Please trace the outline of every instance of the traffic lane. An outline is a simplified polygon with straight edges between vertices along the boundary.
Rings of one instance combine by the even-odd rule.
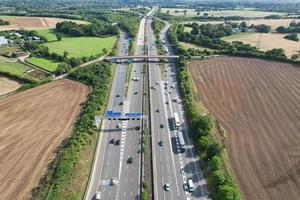
[[[203,182],[204,178],[202,172],[199,168],[198,163],[197,165],[198,160],[196,159],[195,158],[196,153],[193,145],[191,145],[186,131],[184,126],[183,126],[181,131],[182,131],[187,145],[186,147],[186,151],[183,155],[184,170],[187,179],[191,178],[195,184],[195,192],[191,194],[193,197],[198,198],[207,196],[208,194],[207,188],[204,186],[206,185],[205,181]],[[169,77],[169,82],[174,84],[175,86],[172,99],[173,98],[178,98],[179,94],[178,87],[175,81],[176,81],[175,77],[171,76],[172,70],[173,72],[172,68],[175,68],[175,64],[171,62],[168,66],[170,70],[169,69],[170,72],[167,77]],[[172,102],[172,104],[174,112],[178,112],[179,114],[180,121],[184,124],[183,110],[183,106],[181,104],[174,102]]]
[[[100,179],[102,171],[102,165],[104,157],[106,155],[105,153],[103,157],[100,156],[100,160],[99,158],[100,163],[96,163],[95,165],[97,166],[96,169],[100,169],[101,167],[101,170],[92,171],[97,175],[92,175],[98,177],[100,178],[96,178],[96,182],[94,184],[93,182],[91,187],[92,187],[91,191],[95,191],[90,194],[92,197],[99,189],[101,179]],[[101,136],[102,138],[100,145],[100,152],[106,152],[106,146],[108,142],[111,138],[112,134],[105,134],[108,132],[102,132],[103,135]],[[118,85],[123,85],[117,82],[120,82],[120,70],[121,66],[119,65],[117,65],[115,69],[114,79],[113,80],[112,87],[115,88],[118,86],[118,91],[120,91],[120,86]],[[109,106],[113,107],[115,104],[115,108],[120,110],[122,106],[119,106],[116,101],[115,94],[116,94],[115,91],[117,90],[112,90],[109,99]],[[104,126],[103,124],[104,129],[111,129],[111,122],[104,122]],[[110,154],[112,154],[115,156],[117,156],[117,151],[110,152],[110,150],[109,149]],[[108,192],[108,193],[110,197],[111,192]],[[110,164],[109,162],[111,161],[108,161],[109,165]]]
[[[183,182],[181,178],[180,169],[179,164],[178,166],[179,161],[176,160],[176,151],[173,144],[174,144],[174,136],[173,136],[169,126],[167,124],[167,133],[165,136],[166,141],[168,141],[168,151],[168,155],[169,161],[168,161],[172,167],[172,171],[173,171],[172,175],[173,180],[172,181],[176,189],[177,193],[175,192],[177,194],[177,198],[181,199],[185,199],[185,195],[181,192],[183,192],[182,187],[183,189]],[[161,91],[159,99],[161,99],[163,102],[165,114],[164,115],[165,122],[168,123],[168,119],[170,118],[168,109],[169,105],[164,102],[169,102],[169,101],[163,93],[165,92],[164,90],[165,85],[163,81],[159,81],[161,82],[161,87],[160,91]],[[160,76],[160,69],[158,69],[154,72],[156,72],[156,76]],[[172,198],[176,198],[176,195],[175,197]]]
[[[171,156],[166,156],[169,155],[171,151],[172,153],[172,147],[171,145],[168,130],[167,132],[168,127],[169,126],[165,125],[165,128],[162,130],[159,126],[161,123],[166,124],[167,118],[166,118],[164,102],[163,105],[161,101],[163,99],[161,91],[162,89],[161,82],[162,81],[158,79],[154,79],[152,83],[153,84],[159,81],[160,85],[160,87],[156,90],[157,92],[157,97],[155,97],[155,95],[150,99],[154,99],[157,100],[156,104],[161,105],[161,118],[157,117],[158,122],[154,125],[158,133],[159,131],[158,138],[161,138],[161,140],[165,141],[164,152],[164,154],[160,154],[160,163],[156,163],[160,166],[156,167],[161,169],[161,176],[167,176],[167,177],[162,184],[160,190],[164,193],[163,187],[164,184],[169,183],[172,191],[172,193],[168,193],[166,194],[167,196],[163,193],[164,198],[169,199],[180,199],[180,194],[178,186],[178,182],[176,176],[175,171],[172,166],[174,161]],[[151,77],[159,77],[159,71],[160,69],[156,66],[154,64],[152,72],[155,74]],[[170,173],[171,170],[174,173]],[[164,165],[161,164],[164,163]],[[160,141],[155,141],[158,142]],[[175,192],[173,191],[176,190]]]

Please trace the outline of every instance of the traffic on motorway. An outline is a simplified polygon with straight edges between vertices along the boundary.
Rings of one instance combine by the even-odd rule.
[[[132,63],[131,72],[128,63],[120,63],[116,64],[107,110],[108,117],[103,119],[102,125],[94,158],[94,162],[90,179],[86,194],[84,199],[141,199],[142,171],[141,141],[142,125],[142,120],[120,120],[120,115],[127,113],[139,113],[143,117],[143,101],[145,90],[149,90],[150,99],[149,103],[151,116],[147,116],[149,127],[152,134],[151,140],[153,179],[153,199],[179,200],[186,199],[209,199],[205,181],[201,170],[197,164],[193,145],[188,137],[185,123],[184,112],[179,93],[176,76],[175,58],[171,57],[172,49],[166,36],[169,26],[168,22],[160,34],[160,38],[163,44],[165,54],[170,61],[163,65],[159,64],[155,42],[155,37],[151,26],[153,14],[158,9],[154,6],[151,11],[141,19],[135,50],[135,56],[149,55],[148,62]],[[128,56],[129,41],[126,32],[120,33],[118,56],[124,57]],[[145,78],[144,63],[148,64],[149,89],[145,87],[144,82]],[[130,79],[126,88],[126,73],[130,73]],[[118,114],[118,120],[115,116],[111,114]],[[148,47],[145,52],[144,46]]]

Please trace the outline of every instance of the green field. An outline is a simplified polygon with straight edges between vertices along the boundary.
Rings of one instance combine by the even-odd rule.
[[[30,69],[30,68],[23,64],[18,62],[12,62],[0,61],[0,71],[2,72],[6,72],[14,75],[18,75],[20,76],[24,75],[25,72]]]
[[[234,40],[232,39],[236,40],[235,39],[237,40],[245,37],[246,36],[250,35],[254,35],[258,33],[249,32],[245,32],[247,33],[239,33],[224,37],[221,38],[221,39],[226,41],[229,40]]]
[[[59,63],[52,60],[49,60],[44,58],[30,57],[31,58],[27,58],[26,61],[34,65],[39,66],[39,67],[48,71],[53,72],[57,69]]]
[[[192,30],[192,28],[190,27],[184,27],[184,32],[189,32],[189,34]]]
[[[57,41],[56,35],[53,33],[53,29],[40,29],[35,31],[40,35],[45,37],[48,41],[49,42],[53,41]]]
[[[93,55],[102,54],[104,48],[108,50],[109,51],[111,50],[116,40],[116,37],[98,38],[100,37],[62,37],[64,38],[60,41],[56,41],[43,44],[44,45],[48,47],[50,52],[54,52],[58,54],[63,55],[64,51],[65,51],[69,52],[68,57],[82,57],[86,56],[87,57]]]

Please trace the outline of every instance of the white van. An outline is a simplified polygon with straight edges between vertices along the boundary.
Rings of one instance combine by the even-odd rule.
[[[188,179],[188,184],[189,192],[194,192],[194,185],[192,179]]]

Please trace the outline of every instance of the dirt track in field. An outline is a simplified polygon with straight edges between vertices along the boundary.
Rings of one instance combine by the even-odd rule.
[[[88,88],[84,85],[74,81],[64,80],[50,83],[31,89],[25,91],[6,98],[0,99],[0,194],[0,199],[10,200],[15,199],[27,199],[32,189],[36,186],[48,163],[51,159],[54,152],[61,143],[70,133],[74,121],[80,110],[80,104],[84,102],[88,93]]]
[[[189,69],[197,88],[200,97],[205,106],[215,117],[219,121],[226,131],[227,135],[225,142],[231,164],[235,174],[243,196],[247,200],[294,200],[299,199],[300,195],[300,67],[296,67],[286,64],[256,59],[223,57],[225,58],[217,58],[200,61],[192,61],[189,65]]]

